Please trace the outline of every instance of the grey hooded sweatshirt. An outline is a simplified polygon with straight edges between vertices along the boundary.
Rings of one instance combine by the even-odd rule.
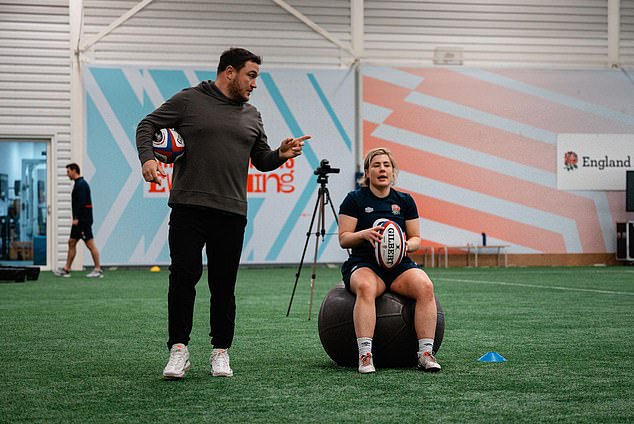
[[[279,158],[278,149],[272,150],[268,144],[260,113],[250,104],[233,100],[224,96],[212,81],[203,81],[198,86],[185,89],[175,95],[143,119],[137,127],[136,142],[141,164],[153,159],[152,142],[154,134],[163,128],[173,128],[182,136],[185,143],[185,155],[174,163],[172,187],[168,202],[170,206],[178,204],[212,208],[245,216],[247,212],[247,183],[249,159],[259,171],[271,171],[282,165],[286,160]]]

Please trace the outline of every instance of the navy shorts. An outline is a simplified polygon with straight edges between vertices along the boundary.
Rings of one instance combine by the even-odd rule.
[[[394,280],[405,271],[414,268],[419,268],[417,264],[408,257],[405,257],[397,266],[390,270],[387,270],[378,265],[374,260],[369,260],[365,258],[355,257],[349,257],[347,261],[342,266],[341,270],[344,284],[347,289],[350,290],[350,277],[354,271],[360,268],[369,268],[383,280],[383,281],[388,289]]]
[[[86,242],[94,238],[92,231],[91,224],[80,223],[77,225],[72,225],[71,229],[70,238],[73,239],[78,240],[80,239]]]

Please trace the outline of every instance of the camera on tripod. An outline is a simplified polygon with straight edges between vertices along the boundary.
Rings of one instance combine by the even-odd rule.
[[[340,172],[340,169],[331,167],[328,159],[322,159],[318,168],[314,169],[314,174],[317,175],[317,181],[320,185],[308,232],[306,234],[306,240],[297,272],[286,316],[289,316],[293,300],[303,264],[310,237],[312,235],[316,236],[313,263],[313,271],[311,277],[311,290],[309,306],[308,319],[311,319],[314,289],[316,274],[317,259],[319,244],[319,236],[323,241],[326,234],[325,225],[325,207],[329,206],[335,221],[338,225],[337,215],[327,187],[328,178],[327,174],[335,174]],[[312,232],[315,219],[317,219],[317,231]]]
[[[315,169],[314,172],[315,175],[324,176],[328,174],[335,173],[339,173],[340,169],[331,167],[329,161],[326,159],[322,159],[320,163],[320,166]]]

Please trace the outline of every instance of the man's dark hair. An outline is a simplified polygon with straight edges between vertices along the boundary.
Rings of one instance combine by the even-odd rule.
[[[74,163],[69,163],[71,164],[66,165],[66,168],[74,171],[79,175],[81,175],[80,168],[78,164]]]
[[[251,61],[259,65],[260,65],[262,61],[261,57],[243,48],[231,48],[224,51],[220,57],[220,59],[217,70],[218,74],[222,73],[228,66],[231,66],[238,71],[244,66],[246,62]]]

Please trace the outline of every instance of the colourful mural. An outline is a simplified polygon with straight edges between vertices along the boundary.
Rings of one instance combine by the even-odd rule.
[[[486,233],[488,243],[510,245],[509,253],[602,253],[615,251],[615,223],[633,219],[625,210],[624,191],[558,190],[557,166],[557,140],[561,134],[634,134],[634,84],[621,70],[560,70],[362,67],[363,152],[382,145],[395,152],[401,169],[397,187],[412,193],[419,207],[424,245],[462,245],[481,242],[481,233]],[[313,134],[303,156],[271,173],[249,170],[249,220],[242,263],[298,263],[304,246],[318,189],[313,171],[324,158],[343,172],[331,176],[329,187],[334,208],[354,186],[355,114],[354,72],[344,70],[268,70],[263,73],[252,101],[262,113],[271,146],[276,147],[281,139],[291,135]],[[84,73],[86,100],[86,153],[84,173],[93,188],[95,208],[95,234],[105,264],[149,264],[170,262],[167,250],[168,180],[161,187],[142,182],[134,144],[136,126],[140,119],[177,91],[214,76],[213,72],[195,69],[152,69],[128,66],[90,67]],[[319,262],[341,262],[346,258],[336,239],[336,224],[328,209],[326,236],[320,243]],[[313,260],[310,248],[306,260]]]
[[[328,159],[333,167],[342,169],[341,174],[332,176],[329,188],[333,202],[341,201],[347,192],[354,187],[354,162],[352,144],[354,138],[354,75],[342,70],[310,71],[280,71],[264,71],[251,101],[261,112],[270,144],[275,149],[285,137],[311,134],[314,138],[308,142],[302,155],[270,173],[261,173],[254,168],[249,170],[248,185],[249,212],[242,263],[297,263],[300,259],[316,201],[318,186],[314,172],[322,159]],[[142,181],[135,145],[136,126],[142,118],[179,90],[215,76],[211,71],[190,69],[151,69],[135,67],[106,67],[90,66],[84,73],[86,113],[86,145],[84,174],[91,185],[95,210],[95,237],[104,264],[140,265],[169,263],[167,240],[169,177],[160,186]],[[345,252],[338,246],[335,216],[330,212],[326,219],[326,235],[319,243],[318,262],[337,262],[345,260]],[[308,254],[306,260],[312,261],[314,255]],[[316,238],[311,236],[311,248]]]
[[[598,253],[615,251],[615,222],[627,220],[624,191],[562,191],[557,189],[557,135],[565,133],[634,134],[634,83],[620,70],[592,71],[443,68],[388,68],[374,67],[363,69],[363,128],[364,150],[379,146],[389,147],[396,155],[401,169],[398,187],[413,194],[422,216],[422,234],[426,245],[461,245],[481,242],[481,233],[487,233],[489,244],[507,244],[511,253]]]

